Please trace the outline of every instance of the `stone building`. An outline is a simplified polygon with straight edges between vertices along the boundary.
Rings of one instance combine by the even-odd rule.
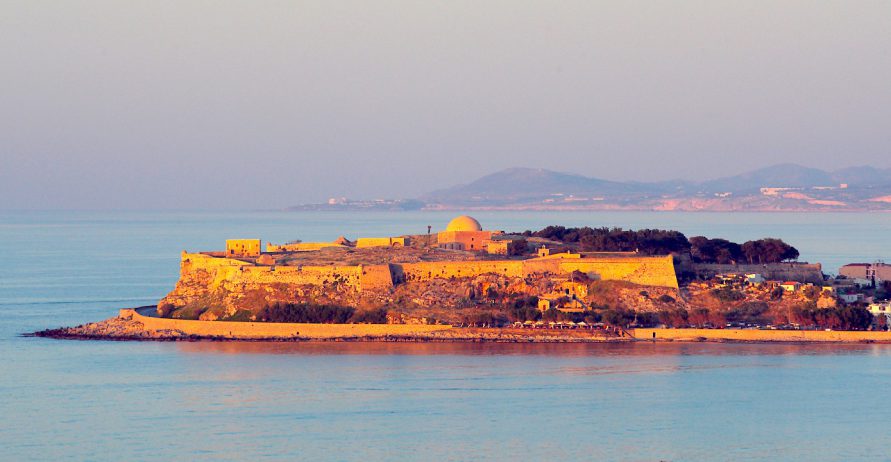
[[[842,266],[839,271],[839,274],[851,279],[858,279],[867,280],[879,284],[885,281],[891,281],[891,265],[881,262],[874,263],[853,263]]]
[[[226,241],[226,255],[229,256],[256,257],[260,255],[261,251],[261,239],[230,239]]]
[[[440,248],[457,250],[480,251],[485,251],[488,245],[492,240],[492,236],[502,232],[483,230],[478,220],[466,215],[462,215],[451,220],[448,224],[445,231],[442,231],[437,234],[437,240]]]

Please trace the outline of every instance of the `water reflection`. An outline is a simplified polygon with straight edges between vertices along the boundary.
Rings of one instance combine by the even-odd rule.
[[[491,355],[536,355],[568,357],[583,356],[628,356],[731,355],[868,355],[882,356],[891,354],[891,344],[741,344],[719,343],[652,343],[646,342],[624,343],[472,343],[373,342],[179,342],[168,344],[180,352],[191,354],[228,354],[232,355],[273,354],[308,355],[455,355],[468,356]]]

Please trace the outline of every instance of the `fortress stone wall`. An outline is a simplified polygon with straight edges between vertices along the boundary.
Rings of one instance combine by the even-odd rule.
[[[510,277],[518,277],[522,278],[539,275],[567,275],[577,270],[603,280],[621,280],[643,285],[678,288],[672,256],[663,257],[612,257],[562,259],[546,258],[523,260],[469,261],[463,262],[426,262],[401,265],[406,281],[427,281],[438,278],[443,279],[466,277],[473,277],[485,274],[498,274]]]
[[[669,255],[664,257],[602,258],[565,259],[559,261],[559,266],[562,273],[570,273],[577,270],[586,273],[595,273],[603,280],[622,280],[644,285],[678,288],[678,284],[673,262],[673,257]]]
[[[388,290],[394,286],[394,281],[398,280],[394,273],[394,265],[368,265],[362,267],[359,277],[359,285],[357,288],[360,292],[375,291],[384,291]]]
[[[524,277],[523,261],[501,260],[494,261],[444,261],[400,264],[406,281],[428,281],[434,279],[445,279],[467,277],[475,277],[480,275],[493,273],[511,277]]]
[[[158,303],[181,306],[216,295],[244,292],[248,288],[262,292],[272,287],[313,286],[343,293],[359,293],[367,291],[387,291],[395,285],[404,282],[422,282],[437,279],[469,278],[489,274],[518,278],[541,276],[567,276],[574,271],[586,273],[597,279],[626,281],[638,284],[674,288],[678,287],[672,257],[615,257],[564,259],[544,258],[517,260],[444,261],[377,265],[313,266],[274,266],[257,265],[249,261],[184,252],[182,256],[181,275],[175,289]]]

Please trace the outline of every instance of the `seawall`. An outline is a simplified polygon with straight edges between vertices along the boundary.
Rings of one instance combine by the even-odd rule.
[[[137,321],[143,324],[145,330],[154,331],[179,331],[187,335],[202,337],[215,337],[245,339],[273,339],[290,338],[329,339],[363,337],[409,336],[447,330],[453,327],[446,325],[378,324],[331,324],[242,322],[186,320],[154,317],[141,314],[139,311],[154,310],[154,307],[120,309],[119,317],[123,319]]]
[[[891,343],[891,332],[879,331],[818,331],[784,330],[728,329],[676,329],[654,328],[627,329],[636,340],[712,341],[767,342],[876,342]]]

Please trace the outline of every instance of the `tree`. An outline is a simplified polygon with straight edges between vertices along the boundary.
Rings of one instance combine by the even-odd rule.
[[[776,263],[789,260],[796,260],[799,256],[798,250],[779,239],[771,238],[765,238],[760,240],[744,242],[741,247],[742,252],[750,264],[756,263],[761,264]]]
[[[507,248],[507,256],[518,256],[526,254],[528,247],[528,243],[526,239],[517,239],[509,242]]]
[[[682,327],[686,327],[688,324],[688,312],[682,308],[675,310],[669,310],[661,311],[657,314],[660,320],[666,326],[675,328]]]
[[[711,239],[701,236],[690,238],[691,252],[691,256],[695,262],[704,263],[733,264],[737,261],[743,258],[743,253],[740,245],[725,239]]]
[[[602,319],[607,323],[614,326],[627,327],[634,321],[635,317],[634,311],[619,308],[607,310],[602,313]]]
[[[730,310],[726,313],[726,319],[728,322],[754,324],[767,324],[767,321],[764,315],[768,311],[769,307],[765,302],[756,301],[754,302],[746,302],[737,307]]]

